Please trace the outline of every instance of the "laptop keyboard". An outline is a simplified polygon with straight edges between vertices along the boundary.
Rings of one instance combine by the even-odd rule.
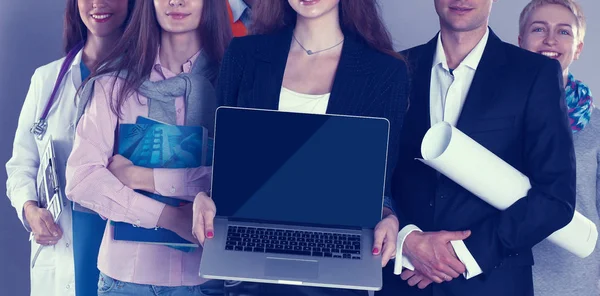
[[[361,236],[351,234],[305,231],[255,227],[232,226],[228,227],[227,239],[225,249],[232,251],[254,252],[278,254],[303,255],[317,257],[326,257],[348,259],[361,259]]]

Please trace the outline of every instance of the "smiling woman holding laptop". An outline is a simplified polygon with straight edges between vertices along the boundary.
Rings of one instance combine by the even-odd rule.
[[[407,68],[402,57],[393,50],[391,39],[379,16],[377,0],[315,0],[311,1],[295,0],[261,0],[253,8],[254,25],[251,36],[233,39],[223,60],[217,91],[219,105],[303,113],[348,115],[386,118],[390,123],[384,207],[382,218],[374,230],[374,238],[367,254],[360,255],[381,257],[382,265],[386,264],[396,251],[395,243],[398,230],[398,221],[387,198],[391,195],[390,181],[398,153],[399,130],[408,104],[408,79]],[[205,194],[199,194],[195,200],[194,232],[201,243],[218,235],[212,225],[215,214],[218,210],[212,200]],[[258,288],[260,295],[342,295],[367,293],[351,290],[273,285],[264,285]],[[215,136],[215,154],[219,151],[219,138]],[[215,158],[215,168],[220,166]],[[311,206],[317,208],[321,205],[317,203]],[[338,211],[344,211],[341,204]],[[381,196],[372,198],[381,200]]]

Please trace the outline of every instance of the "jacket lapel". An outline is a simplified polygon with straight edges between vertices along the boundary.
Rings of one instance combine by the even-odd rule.
[[[365,90],[368,79],[364,79],[374,70],[372,65],[366,62],[368,59],[363,58],[366,45],[362,44],[352,33],[345,32],[345,38],[339,62],[336,70],[329,101],[326,112],[329,114],[346,114],[350,112],[357,112],[360,108],[359,104],[365,102],[365,98],[356,90]]]
[[[278,109],[280,93],[292,39],[292,28],[286,28],[274,35],[273,42],[265,42],[256,50],[256,65],[252,99],[251,106],[255,108],[276,110]]]
[[[504,68],[507,64],[507,59],[506,54],[503,50],[503,42],[490,30],[489,38],[481,60],[478,66],[462,110],[457,126],[458,129],[464,132],[468,132],[470,127],[474,125],[484,112],[485,110],[489,109],[492,104],[496,103],[494,97],[499,87],[502,87],[503,76],[508,72]]]
[[[420,51],[409,52],[407,57],[411,63],[413,73],[412,74],[412,88],[410,102],[409,113],[413,116],[417,116],[412,119],[418,122],[419,130],[423,130],[420,133],[422,138],[431,125],[430,114],[430,92],[431,82],[432,66],[437,44],[437,35],[433,39],[426,43]]]

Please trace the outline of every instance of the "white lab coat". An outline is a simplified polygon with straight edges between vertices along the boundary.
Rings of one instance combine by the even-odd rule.
[[[31,127],[41,116],[50,97],[64,58],[53,62],[37,69],[31,79],[31,84],[22,108],[15,137],[12,156],[6,165],[8,178],[7,183],[7,195],[27,231],[31,231],[29,225],[23,218],[23,206],[26,201],[36,200],[36,182],[38,173],[40,154],[43,149],[50,134],[55,142],[55,151],[58,163],[57,167],[61,188],[65,189],[65,168],[67,159],[71,152],[74,138],[76,109],[75,99],[77,90],[81,84],[81,73],[80,69],[81,51],[76,56],[62,82],[55,102],[51,108],[47,117],[48,126],[43,139],[39,140],[29,131]],[[74,265],[72,243],[72,225],[71,202],[65,198],[66,203],[58,223],[63,231],[63,238],[54,246],[48,246],[42,249],[31,272],[31,296],[37,296],[71,296],[75,295],[74,276]],[[36,242],[32,240],[32,251]]]

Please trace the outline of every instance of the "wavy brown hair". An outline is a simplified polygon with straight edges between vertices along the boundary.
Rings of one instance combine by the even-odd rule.
[[[77,0],[67,0],[66,5],[64,19],[63,42],[63,48],[65,55],[78,44],[87,40],[87,28],[81,19]],[[128,0],[128,15],[123,25],[124,27],[128,24],[131,17],[131,11],[135,0]]]
[[[116,115],[121,116],[121,108],[126,98],[135,92],[150,75],[159,49],[161,29],[157,19],[153,1],[147,0],[137,0],[134,5],[129,25],[125,28],[123,36],[115,46],[116,49],[98,64],[102,65],[97,70],[92,72],[88,80],[95,76],[110,74],[116,75],[122,72],[126,72],[123,85],[119,92],[116,100],[111,100],[111,109]],[[219,0],[204,0],[198,32],[203,49],[212,62],[220,64],[226,48],[231,40],[232,36],[231,27],[228,16],[226,2]]]
[[[371,47],[379,51],[397,58],[403,60],[405,59],[393,49],[393,45],[391,37],[381,19],[377,0],[340,0],[339,5],[340,26],[344,32],[349,32],[359,37]],[[250,31],[254,34],[268,34],[273,33],[285,27],[295,26],[297,14],[286,0],[259,0],[253,10],[253,24]]]

